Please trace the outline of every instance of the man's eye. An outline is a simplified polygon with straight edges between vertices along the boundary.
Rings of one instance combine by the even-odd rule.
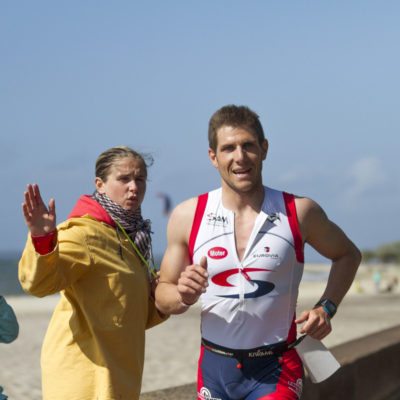
[[[256,147],[255,144],[251,143],[245,143],[243,146],[244,149],[250,151],[248,150],[252,150]]]

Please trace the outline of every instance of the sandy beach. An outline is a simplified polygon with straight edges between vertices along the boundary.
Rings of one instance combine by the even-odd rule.
[[[7,301],[15,310],[20,326],[20,334],[17,340],[10,344],[0,344],[0,358],[2,366],[0,370],[0,383],[10,400],[41,400],[40,351],[43,338],[54,307],[58,300],[58,294],[47,298],[39,299],[28,296],[7,297]],[[146,341],[146,357],[143,380],[142,393],[150,391],[194,382],[196,378],[197,361],[200,343],[200,326],[199,322],[200,306],[192,306],[184,315],[173,316],[166,322],[148,331]],[[374,285],[373,272],[378,268],[361,266],[355,281],[332,322],[333,332],[324,340],[324,344],[329,347],[400,324],[400,290],[399,285],[388,293],[387,289],[394,277],[400,278],[400,268],[393,266],[382,270],[381,290],[377,293]],[[298,312],[310,307],[318,300],[326,283],[318,281],[309,281],[301,284],[298,306]],[[324,265],[306,265],[306,271],[317,274],[326,270]]]

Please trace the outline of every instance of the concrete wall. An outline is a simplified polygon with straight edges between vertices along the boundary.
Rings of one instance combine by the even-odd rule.
[[[319,384],[314,384],[306,377],[304,384],[302,400],[329,400],[333,399],[354,400],[386,400],[394,393],[398,393],[400,398],[400,325],[393,328],[333,347],[331,350],[342,366],[332,377]],[[142,394],[139,400],[196,400],[196,383]]]
[[[385,400],[396,392],[400,394],[400,325],[393,328],[352,341],[330,349],[342,366],[332,377],[317,385],[313,384],[307,379],[305,383],[303,400],[332,399],[367,400]]]

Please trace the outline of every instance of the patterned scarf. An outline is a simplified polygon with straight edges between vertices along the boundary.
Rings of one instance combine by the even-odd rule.
[[[96,191],[93,195],[93,199],[95,200],[105,209],[112,219],[118,221],[125,230],[146,260],[152,259],[151,235],[151,221],[142,219],[141,210],[140,206],[139,208],[133,211],[127,210],[112,200],[106,194],[101,194]]]

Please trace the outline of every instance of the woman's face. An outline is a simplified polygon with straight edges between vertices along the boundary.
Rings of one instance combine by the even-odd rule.
[[[109,198],[127,210],[134,211],[140,206],[144,198],[146,188],[147,170],[144,162],[140,159],[135,159],[131,157],[124,157],[126,158],[117,159],[112,165],[105,181],[98,177],[95,178],[95,182],[97,191],[102,194],[106,194]]]

